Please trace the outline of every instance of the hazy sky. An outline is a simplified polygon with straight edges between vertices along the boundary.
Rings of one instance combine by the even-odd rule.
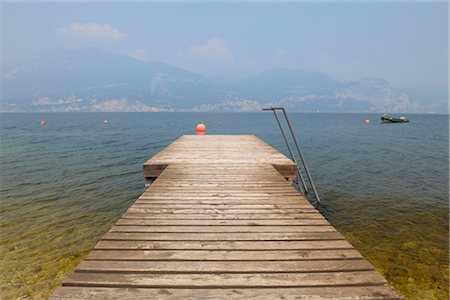
[[[361,3],[232,3],[228,4],[212,3],[180,4],[136,3],[132,4],[116,3],[58,3],[3,3],[1,29],[2,63],[32,56],[45,49],[54,46],[72,49],[83,47],[95,47],[145,60],[161,61],[215,78],[229,79],[246,77],[268,69],[285,67],[324,72],[341,81],[355,80],[364,77],[381,77],[400,87],[423,82],[444,87],[448,81],[448,2],[418,3],[365,2]]]

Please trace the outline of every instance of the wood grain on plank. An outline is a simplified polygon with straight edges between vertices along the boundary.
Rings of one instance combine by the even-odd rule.
[[[133,287],[190,288],[200,287],[219,288],[224,288],[231,287],[235,288],[275,287],[299,287],[341,285],[383,285],[387,282],[381,275],[373,271],[348,271],[350,272],[286,273],[254,273],[250,274],[246,273],[228,274],[174,274],[110,273],[97,272],[99,273],[76,272],[71,274],[62,285],[69,286],[128,286]]]
[[[120,250],[94,250],[84,259],[89,260],[180,260],[184,261],[195,260],[202,260],[206,261],[211,260],[246,261],[261,260],[284,260],[327,259],[350,259],[361,258],[361,255],[354,249],[341,249],[325,250],[321,249],[315,250],[270,250],[258,251],[242,250],[238,251],[228,250],[225,251],[216,249],[214,250],[128,250],[122,249]]]
[[[108,232],[103,236],[103,240],[144,240],[165,241],[169,240],[184,241],[188,240],[191,241],[197,241],[199,240],[204,241],[208,240],[227,241],[265,241],[302,240],[325,240],[344,239],[342,235],[338,231],[332,232],[307,232],[297,233],[299,232],[291,233],[257,233],[259,234],[251,233],[204,233],[200,234],[194,233],[146,233],[136,232],[132,233],[122,232]]]
[[[308,241],[186,241],[182,243],[175,241],[122,241],[100,240],[94,249],[100,250],[111,249],[117,250],[122,249],[133,249],[150,250],[154,249],[163,250],[173,250],[177,249],[186,250],[270,250],[294,250],[317,249],[354,249],[346,240],[330,240]]]
[[[206,220],[192,219],[188,220],[172,219],[162,219],[158,220],[141,218],[122,218],[117,221],[115,225],[137,225],[160,226],[216,226],[220,225],[227,226],[291,226],[308,225],[315,226],[330,225],[325,219],[313,219],[307,218],[303,219],[283,220],[235,220]]]
[[[177,288],[135,288],[81,287],[63,286],[55,292],[51,299],[58,300],[109,299],[114,300],[173,299],[197,299],[201,297],[203,299],[229,299],[252,300],[256,299],[263,300],[286,299],[284,300],[327,299],[345,299],[350,300],[371,299],[375,300],[386,299],[402,299],[393,289],[385,285],[379,286],[332,286],[283,288],[243,288],[199,289],[191,288],[187,289]]]
[[[116,273],[120,272],[139,273],[162,273],[166,272],[175,273],[258,273],[271,272],[292,273],[301,272],[305,273],[312,272],[327,272],[338,271],[342,272],[349,271],[368,271],[374,269],[365,259],[355,259],[353,260],[325,260],[303,261],[249,261],[245,263],[238,261],[185,261],[181,262],[177,261],[114,261],[88,260],[81,262],[77,269],[77,272],[112,272]]]
[[[147,225],[138,226],[128,225],[123,225],[119,226],[115,225],[110,230],[110,232],[143,232],[162,233],[160,232],[169,233],[179,233],[183,232],[190,233],[248,233],[267,233],[278,232],[282,233],[291,232],[333,232],[337,230],[329,225],[322,225],[318,226],[312,225],[294,225],[286,227],[284,226],[255,226],[251,225],[245,226],[210,225],[202,226],[175,226],[171,225],[161,226],[153,225],[155,226]]]

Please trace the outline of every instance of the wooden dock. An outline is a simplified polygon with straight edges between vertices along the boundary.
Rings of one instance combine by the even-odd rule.
[[[137,200],[98,243],[95,248],[55,292],[50,299],[309,299],[336,298],[349,299],[401,299],[395,290],[388,286],[386,281],[303,196],[294,189],[287,180],[295,177],[296,167],[293,162],[255,136],[183,136],[144,164],[144,176],[154,183]]]

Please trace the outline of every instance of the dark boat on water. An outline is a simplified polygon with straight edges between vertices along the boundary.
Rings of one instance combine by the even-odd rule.
[[[411,122],[407,118],[403,116],[399,118],[394,118],[386,115],[382,115],[384,116],[381,116],[381,121],[384,123],[406,123]]]

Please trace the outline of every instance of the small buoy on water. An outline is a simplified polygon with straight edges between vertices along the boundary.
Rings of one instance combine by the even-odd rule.
[[[104,119],[103,122],[103,124],[106,124],[104,125],[108,124],[108,120],[106,119]]]
[[[206,133],[206,127],[204,123],[202,122],[200,122],[196,127],[196,133],[200,135],[202,135]]]
[[[43,118],[40,122],[41,126],[43,126],[47,123],[46,122]]]
[[[366,124],[370,124],[370,120],[369,119],[365,119],[364,122]]]

